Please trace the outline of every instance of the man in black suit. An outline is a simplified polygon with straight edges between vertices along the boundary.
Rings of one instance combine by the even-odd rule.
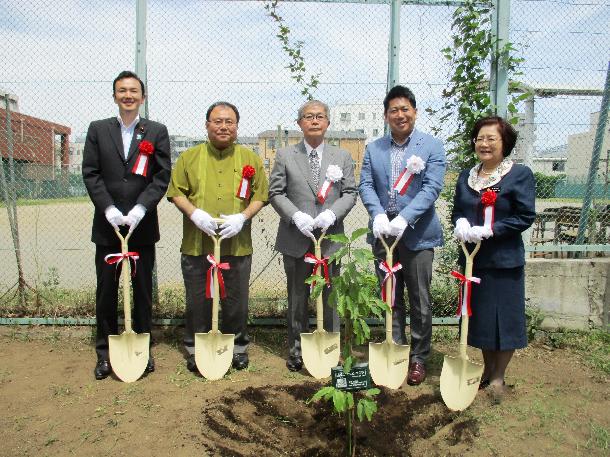
[[[139,117],[139,109],[146,97],[144,84],[135,73],[124,71],[119,74],[113,83],[113,97],[120,110],[118,116],[92,122],[88,129],[84,151],[82,169],[84,183],[95,208],[92,230],[92,240],[96,245],[95,261],[97,278],[96,299],[96,313],[97,331],[96,344],[97,362],[94,372],[96,380],[105,379],[111,372],[108,349],[108,334],[118,334],[118,290],[120,265],[111,265],[105,262],[105,257],[109,254],[121,252],[120,243],[114,229],[120,228],[122,235],[132,232],[129,242],[129,250],[138,252],[139,256],[132,280],[134,309],[133,314],[133,330],[137,333],[150,333],[152,325],[152,272],[155,260],[155,243],[160,239],[156,206],[164,195],[169,182],[171,169],[169,136],[165,125]],[[154,372],[154,361],[151,355],[145,372]]]

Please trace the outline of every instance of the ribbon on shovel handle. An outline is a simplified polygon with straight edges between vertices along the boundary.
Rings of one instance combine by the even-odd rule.
[[[396,280],[395,273],[400,270],[402,266],[399,262],[395,263],[391,268],[387,262],[388,261],[382,261],[379,266],[381,270],[386,273],[383,280],[381,288],[381,292],[382,300],[386,303],[386,289],[385,285],[390,276],[393,278],[392,285],[392,291],[391,308],[394,308],[395,300]]]
[[[116,264],[117,272],[121,261],[126,258],[133,262],[133,268],[130,276],[134,277],[136,272],[136,262],[139,258],[139,252],[126,252],[125,254],[121,253],[113,253],[109,254],[104,257],[104,261],[109,265]]]
[[[321,264],[323,268],[323,273],[325,282],[329,288],[330,286],[330,282],[328,268],[328,257],[317,258],[316,256],[308,252],[304,257],[304,262],[314,265],[312,275],[317,275]],[[310,291],[313,289],[315,282],[310,285]]]
[[[207,260],[211,265],[208,270],[206,276],[206,298],[213,298],[214,290],[214,283],[213,278],[214,270],[217,270],[220,297],[225,299],[226,295],[224,280],[222,274],[222,270],[226,270],[230,269],[230,264],[225,262],[221,263],[217,262],[213,255],[207,255]]]
[[[459,316],[466,314],[470,317],[472,315],[471,306],[471,298],[472,284],[473,282],[478,284],[482,281],[477,277],[467,277],[456,271],[451,271],[451,275],[460,280],[459,298],[459,302],[456,314]]]

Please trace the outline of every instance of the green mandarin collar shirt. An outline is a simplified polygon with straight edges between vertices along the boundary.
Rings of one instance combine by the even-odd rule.
[[[179,157],[172,172],[167,197],[185,196],[194,206],[207,212],[213,217],[218,217],[222,214],[228,215],[242,212],[252,200],[266,203],[268,199],[268,181],[260,157],[252,151],[240,145],[233,145],[223,150],[218,150],[208,142],[186,150]],[[198,229],[187,216],[183,214],[183,237],[181,248],[183,254],[196,256],[213,253],[213,242],[211,238]],[[252,254],[251,221],[247,220],[237,236],[221,241],[221,255],[243,256]],[[255,174],[251,180],[251,191],[248,200],[237,197],[238,187],[242,178],[242,170],[247,164],[255,168]]]

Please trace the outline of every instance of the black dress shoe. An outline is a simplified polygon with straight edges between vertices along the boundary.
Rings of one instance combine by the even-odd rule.
[[[109,360],[103,359],[99,359],[94,370],[94,375],[96,380],[101,380],[106,378],[112,373],[112,369]]]
[[[196,364],[195,358],[194,354],[190,354],[187,358],[186,361],[186,366],[189,371],[195,373],[198,371]]]
[[[248,367],[249,363],[248,353],[237,353],[233,355],[232,363],[232,367],[237,370],[242,370]]]
[[[286,362],[286,365],[289,370],[293,372],[296,372],[301,370],[303,366],[303,361],[301,356],[289,356]]]
[[[155,364],[154,360],[152,356],[150,356],[147,364],[145,369],[145,373],[151,373],[155,371]]]

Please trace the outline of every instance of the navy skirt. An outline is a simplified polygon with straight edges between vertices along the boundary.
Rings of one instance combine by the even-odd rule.
[[[489,350],[512,350],[527,347],[525,305],[524,266],[515,268],[501,269],[488,269],[474,270],[472,275],[481,279],[481,284],[473,284],[471,301],[472,315],[469,320],[468,345],[478,348]]]

